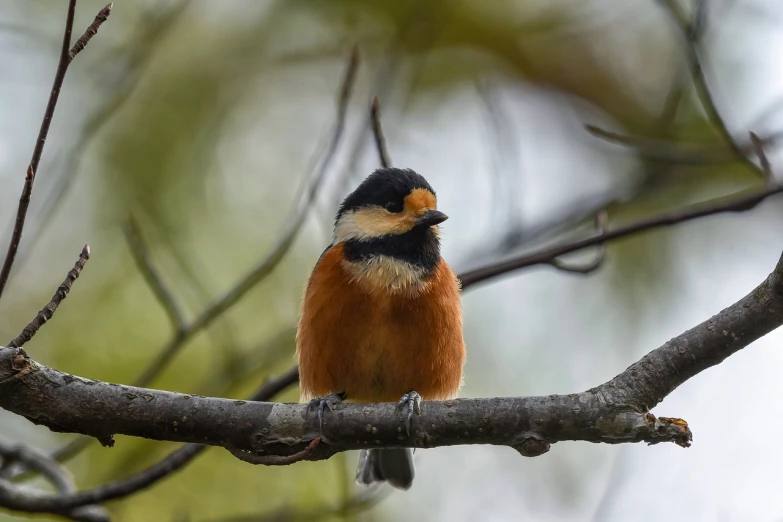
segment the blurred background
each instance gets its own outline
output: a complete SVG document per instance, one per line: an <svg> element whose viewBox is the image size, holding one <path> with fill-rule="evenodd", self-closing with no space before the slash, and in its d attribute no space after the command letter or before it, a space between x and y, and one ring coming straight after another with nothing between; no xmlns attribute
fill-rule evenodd
<svg viewBox="0 0 783 522"><path fill-rule="evenodd" d="M303 284L329 238L338 201L380 164L370 129L369 99L377 93L393 165L415 169L431 181L450 220L443 225L443 255L457 272L590 232L594 215L606 208L611 226L742 190L763 188L763 179L731 149L714 117L716 108L734 142L746 147L750 129L765 137L783 130L783 5L774 0L712 0L704 3L697 47L715 106L692 83L685 40L665 3L652 0L332 1L116 1L113 14L68 72L36 183L21 252L0 307L0 332L13 339L49 298L88 241L93 257L56 316L27 347L39 362L92 379L134 384L176 333L135 261L126 236L129 220L189 323L251 272L277 244L299 208L308 207L303 227L279 265L213 321L176 347L171 361L149 377L149 386L183 392L245 398L266 378L280 375L294 363L294 333ZM683 385L652 412L687 419L695 433L693 447L560 443L540 458L526 459L508 447L466 446L416 451L417 479L409 492L382 492L369 498L353 484L357 454L340 454L327 461L274 468L247 466L221 449L211 449L177 474L136 495L107 505L117 521L320 520L538 521L783 520L780 502L783 419L774 408L782 395L783 332L775 332ZM608 380L650 350L736 301L764 279L783 251L783 201L778 197L747 213L722 215L613 242L601 267L587 276L544 266L529 268L468 288L463 297L468 358L463 397L532 395L577 392ZM0 236L5 246L56 66L66 9L65 0L3 0L0 17ZM112 450L92 445L66 464L82 489L131 475L167 455L176 445L119 436ZM0 441L25 443L47 453L73 440L0 410ZM336 152L329 161L329 143L335 140L341 84L354 43L362 56ZM103 5L100 1L79 0L74 41ZM589 133L586 124L634 137L639 147L618 145ZM597 253L588 250L563 261L588 265ZM783 156L772 146L766 148L776 170L783 171ZM296 386L275 400L298 401ZM691 3L683 2L681 16L695 16ZM22 520L9 513L0 511L0 521ZM303 199L315 187L314 202Z"/></svg>

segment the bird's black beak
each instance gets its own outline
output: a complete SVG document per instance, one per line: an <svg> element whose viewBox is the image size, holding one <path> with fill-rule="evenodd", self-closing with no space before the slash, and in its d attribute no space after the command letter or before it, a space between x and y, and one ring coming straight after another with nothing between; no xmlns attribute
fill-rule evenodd
<svg viewBox="0 0 783 522"><path fill-rule="evenodd" d="M439 211L435 210L428 210L423 214L416 219L416 226L423 226L427 227L437 225L443 222L448 219L447 215Z"/></svg>

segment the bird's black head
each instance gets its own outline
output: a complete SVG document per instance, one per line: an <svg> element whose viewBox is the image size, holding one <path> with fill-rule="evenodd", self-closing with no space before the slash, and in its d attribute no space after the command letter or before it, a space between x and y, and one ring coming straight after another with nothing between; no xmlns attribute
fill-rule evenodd
<svg viewBox="0 0 783 522"><path fill-rule="evenodd" d="M438 225L447 219L446 215L437 210L437 199L433 189L423 176L409 169L384 168L377 170L361 183L357 189L346 197L339 209L335 220L334 243L345 243L346 257L351 261L366 260L383 256L407 263L428 273L433 272L440 258L438 234Z"/></svg>

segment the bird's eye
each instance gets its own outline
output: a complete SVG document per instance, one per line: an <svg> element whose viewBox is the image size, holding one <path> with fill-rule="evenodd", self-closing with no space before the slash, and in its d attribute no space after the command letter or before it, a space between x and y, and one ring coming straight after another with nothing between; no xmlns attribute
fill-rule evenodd
<svg viewBox="0 0 783 522"><path fill-rule="evenodd" d="M402 206L401 202L394 201L390 201L386 203L385 202L384 207L387 211L395 213L398 213L402 211Z"/></svg>

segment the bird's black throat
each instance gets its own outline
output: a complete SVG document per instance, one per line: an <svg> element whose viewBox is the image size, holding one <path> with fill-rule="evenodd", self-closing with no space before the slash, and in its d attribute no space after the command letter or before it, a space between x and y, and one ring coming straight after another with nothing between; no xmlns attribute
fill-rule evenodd
<svg viewBox="0 0 783 522"><path fill-rule="evenodd" d="M420 269L428 276L434 274L440 260L440 247L438 235L432 227L416 227L411 230L402 234L387 235L375 238L362 240L356 239L347 240L344 244L344 253L346 260L354 262L368 260L376 256L387 256L410 264Z"/></svg>

